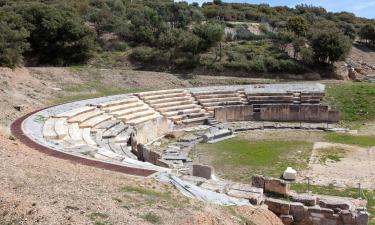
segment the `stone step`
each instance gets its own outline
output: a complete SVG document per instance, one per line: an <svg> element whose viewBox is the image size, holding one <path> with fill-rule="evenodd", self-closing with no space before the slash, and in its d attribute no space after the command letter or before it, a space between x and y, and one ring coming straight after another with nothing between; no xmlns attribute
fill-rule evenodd
<svg viewBox="0 0 375 225"><path fill-rule="evenodd" d="M137 125L148 121L151 120L161 117L161 115L157 113L154 114L146 117L143 117L127 121L126 123L129 124L133 125Z"/></svg>
<svg viewBox="0 0 375 225"><path fill-rule="evenodd" d="M69 118L80 115L81 114L89 112L95 110L96 107L90 106L83 106L85 107L81 107L70 110L59 114L53 117L59 118L66 117L64 118Z"/></svg>
<svg viewBox="0 0 375 225"><path fill-rule="evenodd" d="M151 105L152 104L156 104L172 102L181 101L186 101L191 99L193 100L194 98L187 94L186 95L182 97L178 97L166 98L150 100L146 101L147 103Z"/></svg>
<svg viewBox="0 0 375 225"><path fill-rule="evenodd" d="M55 130L57 139L61 140L61 139L65 138L68 134L68 127L67 118L57 118L55 122Z"/></svg>
<svg viewBox="0 0 375 225"><path fill-rule="evenodd" d="M194 100L192 97L190 100L182 101L169 102L157 104L150 104L152 107L157 109L169 107L173 106L184 105L191 104L195 101Z"/></svg>
<svg viewBox="0 0 375 225"><path fill-rule="evenodd" d="M208 99L224 98L228 98L239 97L238 93L231 93L229 94L217 94L201 95L195 97L199 100Z"/></svg>
<svg viewBox="0 0 375 225"><path fill-rule="evenodd" d="M101 123L102 123L111 119L112 117L113 116L103 114L103 115L98 116L90 119L80 124L80 127L83 128L93 128Z"/></svg>
<svg viewBox="0 0 375 225"><path fill-rule="evenodd" d="M200 124L204 122L208 117L206 116L202 116L204 117L201 117L189 119L182 120L182 123L187 125L196 124Z"/></svg>
<svg viewBox="0 0 375 225"><path fill-rule="evenodd" d="M137 161L137 156L131 152L131 147L126 145L127 144L120 144L120 145L125 156L129 157L127 158L136 159Z"/></svg>
<svg viewBox="0 0 375 225"><path fill-rule="evenodd" d="M180 93L174 93L159 95L155 95L142 97L142 99L146 102L148 102L150 100L161 99L165 98L182 97L187 96L187 93L186 92L182 92Z"/></svg>
<svg viewBox="0 0 375 225"><path fill-rule="evenodd" d="M104 112L110 113L114 112L121 111L133 108L141 107L145 105L144 103L139 100L138 102L129 103L118 105L113 106L102 109L106 111Z"/></svg>
<svg viewBox="0 0 375 225"><path fill-rule="evenodd" d="M120 123L122 122L119 120L109 120L107 121L106 121L102 123L95 127L95 129L102 129L106 130L111 128L119 124Z"/></svg>
<svg viewBox="0 0 375 225"><path fill-rule="evenodd" d="M105 138L111 138L115 137L125 130L128 129L129 126L122 123L119 123L119 124L109 129L104 132L102 137Z"/></svg>
<svg viewBox="0 0 375 225"><path fill-rule="evenodd" d="M43 125L43 136L48 139L57 139L57 135L55 129L55 123L57 119L55 118L48 118Z"/></svg>
<svg viewBox="0 0 375 225"><path fill-rule="evenodd" d="M236 93L237 95L237 91L229 90L213 90L211 91L207 91L193 92L192 94L197 97L198 96L210 95L227 94L231 94Z"/></svg>
<svg viewBox="0 0 375 225"><path fill-rule="evenodd" d="M132 130L130 129L127 130L122 132L114 138L114 141L117 143L127 143L129 141Z"/></svg>
<svg viewBox="0 0 375 225"><path fill-rule="evenodd" d="M157 110L162 113L167 112L183 110L190 109L201 108L201 106L194 104L190 104L188 105L184 105L168 107Z"/></svg>
<svg viewBox="0 0 375 225"><path fill-rule="evenodd" d="M193 113L197 113L206 111L200 108L193 108L191 109L179 110L177 111L163 112L163 115L168 117L172 116L176 116L180 114L181 115L187 115Z"/></svg>
<svg viewBox="0 0 375 225"><path fill-rule="evenodd" d="M204 112L200 111L202 112L187 114L179 115L168 117L170 119L174 121L183 120L181 119L190 118L188 119L193 118L206 116L206 113L203 111Z"/></svg>
<svg viewBox="0 0 375 225"><path fill-rule="evenodd" d="M80 128L78 123L73 123L69 125L68 132L70 139L77 141L82 140L83 140L82 135L83 130L81 129Z"/></svg>
<svg viewBox="0 0 375 225"><path fill-rule="evenodd" d="M204 107L220 106L235 105L241 105L245 104L241 101L228 101L224 102L216 102L202 103L200 104Z"/></svg>
<svg viewBox="0 0 375 225"><path fill-rule="evenodd" d="M144 111L140 112L127 115L123 116L117 118L120 119L126 122L130 120L134 120L135 119L149 116L155 114L155 113L156 112L151 109L146 110L148 111Z"/></svg>
<svg viewBox="0 0 375 225"><path fill-rule="evenodd" d="M108 160L121 161L125 159L125 156L115 153L107 149L103 148L99 148L99 149L95 155L94 156L95 158L103 160Z"/></svg>
<svg viewBox="0 0 375 225"><path fill-rule="evenodd" d="M135 113L146 111L150 109L150 107L146 105L141 105L143 106L139 107L130 108L122 110L109 113L110 114L115 116L116 117L120 117Z"/></svg>
<svg viewBox="0 0 375 225"><path fill-rule="evenodd" d="M201 99L198 101L201 103L207 103L222 102L238 101L242 101L243 100L239 97L237 96L235 97L231 97L221 98L217 98Z"/></svg>
<svg viewBox="0 0 375 225"><path fill-rule="evenodd" d="M109 141L108 146L112 152L113 152L120 155L125 155L119 143L111 142L110 143Z"/></svg>
<svg viewBox="0 0 375 225"><path fill-rule="evenodd" d="M179 93L185 92L185 90L183 89L170 89L172 90L167 90L151 91L138 93L137 95L141 97L151 96L160 95L168 94Z"/></svg>
<svg viewBox="0 0 375 225"><path fill-rule="evenodd" d="M96 117L103 114L103 112L99 110L94 110L96 111L92 111L78 115L78 116L73 117L69 119L68 120L69 123L82 123L94 117Z"/></svg>
<svg viewBox="0 0 375 225"><path fill-rule="evenodd" d="M119 100L106 102L106 103L99 104L98 107L102 109L108 108L114 106L126 104L138 102L140 100L136 97L128 97L130 98Z"/></svg>
<svg viewBox="0 0 375 225"><path fill-rule="evenodd" d="M88 144L86 145L95 146L99 145L93 140L93 139L91 135L91 129L89 128L84 128L82 134L82 136L83 140Z"/></svg>

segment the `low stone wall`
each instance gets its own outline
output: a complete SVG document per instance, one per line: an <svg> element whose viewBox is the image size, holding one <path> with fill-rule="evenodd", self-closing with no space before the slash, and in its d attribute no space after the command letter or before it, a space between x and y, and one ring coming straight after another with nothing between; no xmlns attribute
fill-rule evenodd
<svg viewBox="0 0 375 225"><path fill-rule="evenodd" d="M141 124L135 126L136 135L136 139L138 143L146 144L147 143L157 138L162 136L173 129L173 127L169 121L164 117L160 117L155 119L154 119Z"/></svg>
<svg viewBox="0 0 375 225"><path fill-rule="evenodd" d="M222 122L246 121L253 119L252 118L253 110L253 106L249 105L237 105L235 106L227 106L223 107L215 108L214 112L214 116L217 121Z"/></svg>
<svg viewBox="0 0 375 225"><path fill-rule="evenodd" d="M328 106L314 105L286 105L276 104L274 105L265 106L260 109L259 120L264 121L287 122L293 121L314 122L320 122L337 123L340 119L340 115L338 111L329 109Z"/></svg>

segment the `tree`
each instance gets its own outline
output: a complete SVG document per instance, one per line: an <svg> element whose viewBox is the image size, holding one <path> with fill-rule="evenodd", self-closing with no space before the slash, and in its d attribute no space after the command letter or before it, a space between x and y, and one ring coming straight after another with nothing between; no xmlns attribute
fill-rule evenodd
<svg viewBox="0 0 375 225"><path fill-rule="evenodd" d="M223 40L224 36L224 30L222 26L220 24L216 23L204 23L206 24L199 25L195 27L193 31L197 36L201 38L200 49L201 51L205 51L212 47L217 46L215 45L219 44L219 49L215 49L215 60L213 61L221 60L222 54L222 50L221 41Z"/></svg>
<svg viewBox="0 0 375 225"><path fill-rule="evenodd" d="M223 5L223 1L221 0L213 0L213 3L216 5Z"/></svg>
<svg viewBox="0 0 375 225"><path fill-rule="evenodd" d="M369 23L363 26L360 30L359 34L360 38L372 44L375 44L375 23L373 22L374 23Z"/></svg>
<svg viewBox="0 0 375 225"><path fill-rule="evenodd" d="M345 59L351 48L352 44L350 38L346 36L337 30L325 30L315 35L314 35L311 41L311 45L314 53L314 57L317 62L333 64L334 62Z"/></svg>
<svg viewBox="0 0 375 225"><path fill-rule="evenodd" d="M16 14L9 11L5 12L1 11L0 14L0 66L11 67L9 68L14 68L21 63L23 58L22 54L29 46L26 40L29 35L29 33L22 25L24 22L20 16Z"/></svg>
<svg viewBox="0 0 375 225"><path fill-rule="evenodd" d="M84 63L90 58L95 48L95 35L93 31L83 23L80 17L71 10L56 7L40 3L27 3L16 7L15 11L19 13L26 22L25 26L30 33L29 39L27 39L30 44L30 50L28 53L29 56L36 58L39 64L66 65L71 64Z"/></svg>
<svg viewBox="0 0 375 225"><path fill-rule="evenodd" d="M298 37L303 36L305 35L308 28L307 24L306 19L300 16L294 16L296 17L291 17L287 22L287 29L292 32L294 32Z"/></svg>

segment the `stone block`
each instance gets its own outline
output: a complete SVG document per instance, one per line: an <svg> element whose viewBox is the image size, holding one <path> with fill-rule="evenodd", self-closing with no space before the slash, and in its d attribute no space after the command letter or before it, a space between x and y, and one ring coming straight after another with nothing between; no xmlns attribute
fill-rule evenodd
<svg viewBox="0 0 375 225"><path fill-rule="evenodd" d="M337 221L332 219L322 218L320 222L321 225L337 225Z"/></svg>
<svg viewBox="0 0 375 225"><path fill-rule="evenodd" d="M291 197L292 201L298 202L302 203L307 206L314 206L316 205L318 200L317 196L312 195L308 194L298 194L294 193L289 195Z"/></svg>
<svg viewBox="0 0 375 225"><path fill-rule="evenodd" d="M287 169L285 170L283 174L283 178L286 180L296 180L297 176L297 171L295 170L291 167L287 167Z"/></svg>
<svg viewBox="0 0 375 225"><path fill-rule="evenodd" d="M358 212L356 219L356 225L368 225L369 223L369 216L368 212L364 211L359 211L361 212Z"/></svg>
<svg viewBox="0 0 375 225"><path fill-rule="evenodd" d="M265 200L265 203L268 207L268 209L278 215L289 215L290 211L290 203L286 201L281 200L277 199L269 198Z"/></svg>
<svg viewBox="0 0 375 225"><path fill-rule="evenodd" d="M289 215L280 215L280 218L283 224L285 225L289 225L293 223L294 221L294 220L293 216Z"/></svg>
<svg viewBox="0 0 375 225"><path fill-rule="evenodd" d="M348 210L341 210L340 214L339 214L341 219L344 224L351 224L355 222L355 219L353 213Z"/></svg>
<svg viewBox="0 0 375 225"><path fill-rule="evenodd" d="M290 184L287 182L279 179L271 178L266 178L265 180L264 187L264 191L266 192L278 194L282 195L286 195L289 193L290 189Z"/></svg>
<svg viewBox="0 0 375 225"><path fill-rule="evenodd" d="M326 208L333 209L338 208L344 210L348 210L352 208L353 207L352 203L348 200L343 199L339 198L331 197L321 197L319 200L319 204L322 208Z"/></svg>
<svg viewBox="0 0 375 225"><path fill-rule="evenodd" d="M196 164L194 165L193 166L193 176L202 177L202 178L211 179L211 174L212 176L213 169L212 167L203 165Z"/></svg>
<svg viewBox="0 0 375 225"><path fill-rule="evenodd" d="M293 215L294 221L299 222L304 220L307 216L307 207L302 204L303 203L296 202L294 203L290 203L290 214Z"/></svg>
<svg viewBox="0 0 375 225"><path fill-rule="evenodd" d="M264 201L264 199L261 194L252 192L243 191L232 189L230 189L227 193L227 195L238 198L242 198L247 199L249 200L251 204L255 205L259 205L263 203Z"/></svg>
<svg viewBox="0 0 375 225"><path fill-rule="evenodd" d="M264 188L265 181L265 177L261 175L256 175L252 176L252 186L259 188Z"/></svg>

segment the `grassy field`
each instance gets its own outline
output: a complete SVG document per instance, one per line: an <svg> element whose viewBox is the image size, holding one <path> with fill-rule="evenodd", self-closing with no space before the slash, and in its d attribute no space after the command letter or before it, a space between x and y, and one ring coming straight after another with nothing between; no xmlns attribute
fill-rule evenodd
<svg viewBox="0 0 375 225"><path fill-rule="evenodd" d="M327 96L326 100L329 105L340 110L342 119L342 123L350 127L357 128L367 121L371 121L375 120L375 84L367 83L355 83L349 82L347 83L331 83L327 84L327 88L326 92Z"/></svg>
<svg viewBox="0 0 375 225"><path fill-rule="evenodd" d="M375 146L375 137L371 136L359 136L347 134L331 133L326 133L325 136L325 140L329 142L345 144L361 146L362 147L370 147Z"/></svg>
<svg viewBox="0 0 375 225"><path fill-rule="evenodd" d="M271 140L259 140L251 141L240 138L233 138L214 144L202 144L197 146L197 152L205 160L209 160L214 167L217 173L225 178L238 181L248 182L253 174L257 173L276 177L280 176L287 166L291 166L299 170L305 169L311 154L312 147L312 143L301 141Z"/></svg>

